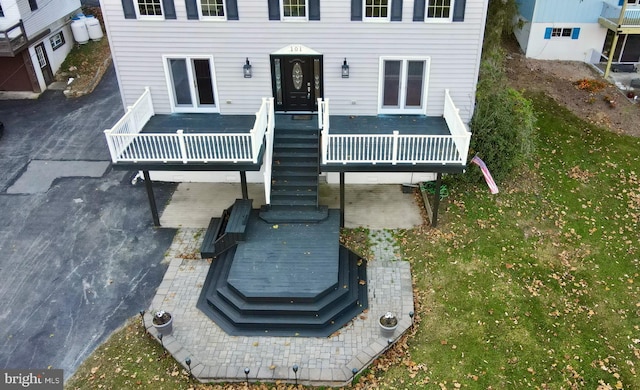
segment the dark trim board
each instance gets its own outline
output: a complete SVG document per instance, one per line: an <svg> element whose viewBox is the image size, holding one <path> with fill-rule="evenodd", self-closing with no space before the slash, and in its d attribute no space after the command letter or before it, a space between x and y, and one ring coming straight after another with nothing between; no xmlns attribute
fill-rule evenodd
<svg viewBox="0 0 640 390"><path fill-rule="evenodd" d="M321 164L320 167L321 172L405 172L443 173L463 173L467 170L467 165L451 164L398 164L394 165L388 164L355 164L351 163L345 164L334 163L330 164Z"/></svg>

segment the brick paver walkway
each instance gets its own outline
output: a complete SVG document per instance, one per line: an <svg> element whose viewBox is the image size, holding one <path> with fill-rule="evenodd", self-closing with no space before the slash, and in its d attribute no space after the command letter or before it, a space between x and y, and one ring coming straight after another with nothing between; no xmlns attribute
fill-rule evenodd
<svg viewBox="0 0 640 390"><path fill-rule="evenodd" d="M394 250L390 232L382 230L371 231L374 257L367 265L369 309L328 338L282 337L249 337L228 335L206 316L195 307L210 264L207 260L200 260L198 251L204 231L200 229L181 229L176 235L172 246L166 256L170 264L145 319L147 325L151 325L151 313L161 309L174 315L173 334L162 339L166 349L186 368L185 359L189 356L193 375L203 382L218 381L229 382L246 380L245 368L249 369L249 381L295 381L295 375L292 368L296 364L299 368L297 375L299 383L315 385L344 385L352 379L354 369L361 371L388 348L388 340L382 337L376 320L387 311L392 311L399 317L399 326L394 336L395 340L410 327L412 319L408 314L413 311L413 296L409 263L399 259ZM149 332L157 337L157 332L150 326Z"/></svg>

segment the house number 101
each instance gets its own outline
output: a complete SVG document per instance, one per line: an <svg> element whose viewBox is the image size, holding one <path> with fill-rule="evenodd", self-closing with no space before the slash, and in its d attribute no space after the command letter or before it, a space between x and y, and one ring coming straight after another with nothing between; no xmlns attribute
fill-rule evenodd
<svg viewBox="0 0 640 390"><path fill-rule="evenodd" d="M303 50L302 46L296 45L291 45L290 48L290 52L299 53L297 52L302 52Z"/></svg>

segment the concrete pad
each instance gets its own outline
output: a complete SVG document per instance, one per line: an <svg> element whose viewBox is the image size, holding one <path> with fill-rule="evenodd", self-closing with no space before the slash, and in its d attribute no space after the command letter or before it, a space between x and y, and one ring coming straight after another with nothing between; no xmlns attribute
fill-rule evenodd
<svg viewBox="0 0 640 390"><path fill-rule="evenodd" d="M161 216L160 223L162 227L179 228L206 228L212 217L218 217L238 199L242 198L241 184L237 183L180 183ZM249 199L253 199L253 208L258 208L265 203L264 186L260 184L248 184Z"/></svg>
<svg viewBox="0 0 640 390"><path fill-rule="evenodd" d="M46 193L55 179L65 177L101 177L108 168L110 163L106 161L56 161L32 160L28 165L26 170L6 192L12 194L27 194Z"/></svg>
<svg viewBox="0 0 640 390"><path fill-rule="evenodd" d="M413 194L403 194L400 184L380 184L376 185L360 184L345 185L345 227L349 228L364 227L372 229L386 229L411 228L422 224L420 206L415 201ZM160 219L161 226L175 228L206 228L211 218L220 216L225 209L232 205L235 199L242 197L240 183L180 183ZM321 184L319 203L333 209L340 209L339 185ZM258 208L265 203L264 188L262 184L248 184L249 199L253 199L253 207Z"/></svg>

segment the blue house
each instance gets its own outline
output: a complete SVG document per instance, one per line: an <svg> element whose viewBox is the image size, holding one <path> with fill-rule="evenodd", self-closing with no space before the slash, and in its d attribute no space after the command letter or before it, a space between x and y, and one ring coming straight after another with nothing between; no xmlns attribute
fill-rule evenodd
<svg viewBox="0 0 640 390"><path fill-rule="evenodd" d="M527 56L531 58L553 60L573 60L591 63L607 63L606 71L607 75L612 64L634 64L640 61L640 0L517 0L520 14L518 24L514 31L520 46Z"/></svg>

